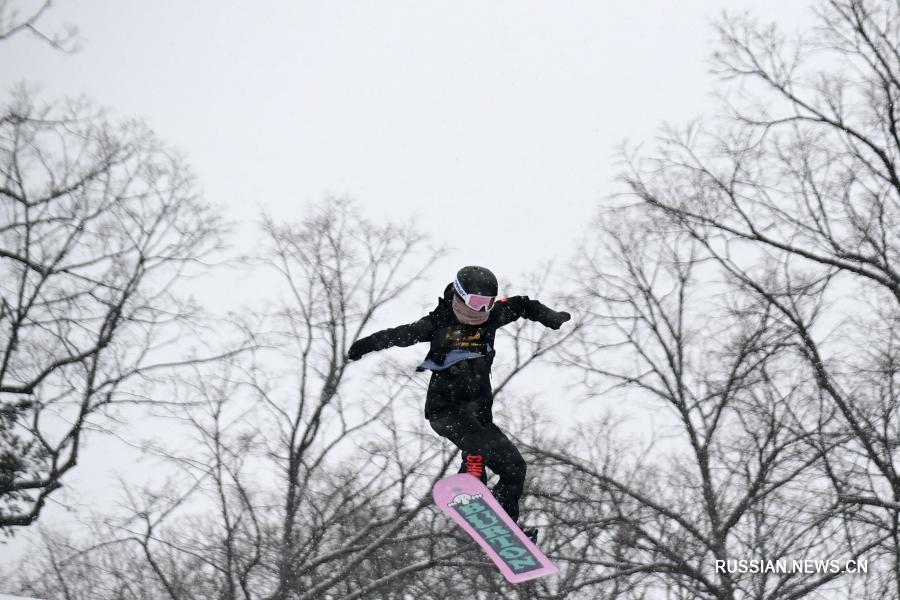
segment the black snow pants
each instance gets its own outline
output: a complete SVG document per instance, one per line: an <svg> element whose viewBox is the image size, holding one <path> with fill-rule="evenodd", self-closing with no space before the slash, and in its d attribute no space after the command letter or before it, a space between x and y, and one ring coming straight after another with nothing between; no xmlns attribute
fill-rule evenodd
<svg viewBox="0 0 900 600"><path fill-rule="evenodd" d="M499 480L492 490L493 495L514 521L519 519L519 500L523 492L526 472L526 463L517 448L492 421L492 392L489 380L489 369L480 368L479 360L466 360L445 371L434 372L429 385L426 402L426 415L432 428L440 435L448 439L462 452L463 460L460 472L468 472L486 482L485 466L498 475Z"/></svg>

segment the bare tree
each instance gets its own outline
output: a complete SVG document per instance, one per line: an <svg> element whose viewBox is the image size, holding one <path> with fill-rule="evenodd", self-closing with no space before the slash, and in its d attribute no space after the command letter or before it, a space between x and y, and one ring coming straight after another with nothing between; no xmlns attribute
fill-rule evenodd
<svg viewBox="0 0 900 600"><path fill-rule="evenodd" d="M529 598L550 597L548 584L510 587L479 548L431 503L432 483L458 464L458 453L429 430L420 414L425 377L387 357L375 373L363 373L361 364L347 375L344 351L378 310L387 306L420 270L409 267L421 238L411 230L374 226L357 216L355 206L342 200L318 206L301 224L285 226L265 221L267 251L252 265L277 266L286 295L262 321L250 325L262 347L242 357L202 367L178 387L174 427L196 442L184 451L153 449L179 466L180 475L161 489L131 492L128 508L120 519L104 518L91 541L69 542L51 534L39 564L26 569L21 591L61 597L67 573L104 572L90 597L140 598L149 588L157 598L296 598L438 600L451 596ZM532 365L554 346L556 337L526 328L511 328L512 360L500 366L501 383ZM501 386L498 403L516 403L508 385ZM69 590L72 599L90 596ZM539 472L531 480L539 488Z"/></svg>
<svg viewBox="0 0 900 600"><path fill-rule="evenodd" d="M47 43L55 49L70 52L76 50L75 41L78 31L74 26L65 26L65 33L56 33L48 34L45 29L39 28L39 22L44 18L51 7L52 0L29 1L23 2L16 0L0 0L0 42L21 34L30 34Z"/></svg>
<svg viewBox="0 0 900 600"><path fill-rule="evenodd" d="M544 505L557 545L556 554L567 567L562 578L574 597L594 597L602 589L626 598L792 598L822 592L839 576L827 573L800 580L788 573L759 576L715 568L737 559L854 556L873 547L871 542L853 550L831 499L821 493L828 486L816 477L823 458L808 432L818 426L830 426L828 415L818 411L818 389L810 372L797 368L792 352L792 330L779 321L768 305L713 279L698 242L666 231L653 236L653 222L610 220L599 238L607 242L601 252L586 253L578 270L585 285L580 298L588 309L579 342L563 349L564 362L583 371L585 388L595 397L625 398L655 416L657 430L643 448L633 442L617 441L616 430L608 422L598 429L586 427L574 438L563 438L532 450L555 471Z"/></svg>
<svg viewBox="0 0 900 600"><path fill-rule="evenodd" d="M285 396L259 382L256 386L271 417L271 454L278 457L283 480L276 582L271 598L315 598L345 580L361 562L398 533L427 503L427 492L412 503L406 495L387 494L392 487L409 485L409 469L401 469L387 480L382 476L388 464L369 475L373 466L345 466L341 480L347 485L330 486L324 497L315 484L333 468L330 458L341 451L351 434L374 422L386 405L365 395L350 405L340 390L347 364L346 351L379 309L410 287L434 259L432 253L410 274L408 263L424 238L410 228L372 225L356 215L355 205L337 199L297 226L279 226L269 220L264 224L269 242L266 259L284 279L289 300L278 316L287 355L296 368L292 395ZM349 523L352 536L344 537ZM305 515L317 515L312 522Z"/></svg>
<svg viewBox="0 0 900 600"><path fill-rule="evenodd" d="M21 90L0 118L0 342L0 528L30 524L38 517L49 495L61 486L64 475L77 464L83 434L93 419L113 404L144 399L129 383L188 357L170 347L171 336L188 335L195 311L174 294L176 283L219 245L222 222L197 196L192 177L180 158L157 141L139 122L110 123L103 113L84 101L41 106L33 96Z"/></svg>
<svg viewBox="0 0 900 600"><path fill-rule="evenodd" d="M411 385L409 376L391 379L377 376L354 392L346 382L346 350L376 313L414 283L432 260L429 253L416 269L410 264L425 240L411 228L374 225L357 215L357 207L346 200L331 200L314 208L304 222L287 226L265 219L263 251L248 262L255 268L275 268L283 296L250 327L262 347L248 355L201 368L179 385L173 415L179 431L196 442L187 452L154 449L179 466L182 476L164 491L131 494L135 502L119 521L108 520L94 547L68 553L72 565L106 563L119 545L127 546L140 557L134 566L115 568L123 580L140 573L151 578L159 596L174 598L365 598L377 593L389 594L395 582L437 565L442 553L419 553L412 545L429 538L436 525L422 510L430 504L430 488L450 459L430 436L399 434L394 407L401 390ZM53 595L60 587L43 576L34 584ZM198 518L198 505L207 516Z"/></svg>
<svg viewBox="0 0 900 600"><path fill-rule="evenodd" d="M894 598L900 593L900 482L897 465L900 434L900 397L897 393L900 323L900 182L896 171L900 148L897 125L900 88L900 24L897 3L865 0L828 0L819 8L819 27L797 42L790 41L774 27L762 27L746 18L726 18L719 27L722 41L714 63L725 80L735 84L730 113L721 117L714 129L697 126L667 135L657 153L633 158L626 182L648 209L697 241L726 276L763 307L789 333L791 347L816 386L821 422L802 426L822 460L817 466L823 481L831 482L829 498L840 506L856 553L865 552L878 570L867 578L866 598Z"/></svg>

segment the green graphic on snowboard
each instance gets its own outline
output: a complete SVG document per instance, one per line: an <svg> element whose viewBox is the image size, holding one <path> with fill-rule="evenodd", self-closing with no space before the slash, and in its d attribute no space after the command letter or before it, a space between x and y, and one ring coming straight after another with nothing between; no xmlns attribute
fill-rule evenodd
<svg viewBox="0 0 900 600"><path fill-rule="evenodd" d="M467 497L468 502L454 502L449 505L470 524L481 538L490 544L508 567L516 574L526 573L541 568L543 565L517 537L487 503L483 502L481 495Z"/></svg>

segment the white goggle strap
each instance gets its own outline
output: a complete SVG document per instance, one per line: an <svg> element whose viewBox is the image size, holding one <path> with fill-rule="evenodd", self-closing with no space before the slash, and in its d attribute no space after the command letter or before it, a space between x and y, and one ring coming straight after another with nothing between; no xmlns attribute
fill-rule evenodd
<svg viewBox="0 0 900 600"><path fill-rule="evenodd" d="M469 295L463 288L456 277L453 282L454 288L457 293L463 300L467 299Z"/></svg>

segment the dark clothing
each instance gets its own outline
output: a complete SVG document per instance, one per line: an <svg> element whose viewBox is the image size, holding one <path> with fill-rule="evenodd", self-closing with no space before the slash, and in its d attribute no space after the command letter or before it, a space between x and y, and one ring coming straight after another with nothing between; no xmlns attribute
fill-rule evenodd
<svg viewBox="0 0 900 600"><path fill-rule="evenodd" d="M366 353L395 346L408 346L420 342L431 342L426 360L418 370L432 369L432 374L426 398L425 415L435 431L455 444L463 453L463 471L474 463L485 465L501 477L493 491L495 497L514 520L518 517L518 501L522 493L526 469L525 461L512 443L491 420L493 396L490 380L491 366L495 354L494 342L497 329L523 317L556 329L569 318L568 313L557 312L526 296L515 296L497 301L486 322L480 325L467 325L458 321L451 307L453 287L448 285L436 308L418 321L374 333L355 342L351 348L349 357L357 358ZM471 356L445 367L446 356L453 350L473 352Z"/></svg>
<svg viewBox="0 0 900 600"><path fill-rule="evenodd" d="M568 318L568 314L555 311L526 296L516 296L499 300L491 311L487 321L480 325L468 325L460 323L453 314L450 302L453 294L452 285L448 285L436 308L424 317L412 323L382 330L360 339L351 348L359 355L396 346L408 346L420 342L431 342L426 359L442 366L450 350L464 350L478 353L480 357L464 360L443 371L434 370L425 407L425 416L429 419L432 412L448 405L452 405L475 396L490 398L490 370L495 353L494 342L497 329L523 317L556 329ZM435 377L444 382L438 395L430 391L435 385ZM449 377L451 371L457 371L456 377ZM420 370L428 368L420 365Z"/></svg>
<svg viewBox="0 0 900 600"><path fill-rule="evenodd" d="M469 403L447 408L434 413L429 421L433 429L440 435L448 439L462 451L463 460L460 472L469 472L486 482L486 476L482 467L476 473L471 471L473 463L486 466L499 475L500 479L491 492L513 520L517 522L519 514L518 502L523 492L526 469L526 464L522 456L515 446L492 421L490 406L479 401L474 401Z"/></svg>

